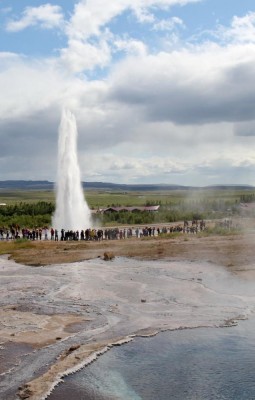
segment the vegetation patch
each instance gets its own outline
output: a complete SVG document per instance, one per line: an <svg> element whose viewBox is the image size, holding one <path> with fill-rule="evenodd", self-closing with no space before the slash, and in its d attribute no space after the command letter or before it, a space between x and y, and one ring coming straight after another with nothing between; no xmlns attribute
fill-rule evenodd
<svg viewBox="0 0 255 400"><path fill-rule="evenodd" d="M30 241L22 239L19 239L17 240L12 241L8 242L4 241L0 242L0 255L7 254L9 254L16 253L14 252L22 249L29 249L33 248L33 243Z"/></svg>
<svg viewBox="0 0 255 400"><path fill-rule="evenodd" d="M216 225L213 227L207 228L203 231L198 233L197 236L200 237L204 237L213 235L226 236L238 235L241 233L241 229L239 228L226 228Z"/></svg>
<svg viewBox="0 0 255 400"><path fill-rule="evenodd" d="M145 225L151 226L164 223L174 223L178 221L207 220L213 220L227 218L232 218L244 215L249 218L255 216L255 206L250 207L251 203L255 203L255 194L253 189L249 190L245 189L208 189L181 190L132 191L119 192L113 191L109 192L105 191L90 190L86 192L86 199L91 210L93 210L93 225L102 226ZM0 227L9 228L17 226L31 229L36 228L51 227L51 219L55 209L54 190L41 191L30 190L16 190L5 192L1 189L0 196L0 202L7 204L0 207ZM100 210L104 208L115 207L155 206L160 205L159 211L150 212L146 211L126 211L101 213Z"/></svg>

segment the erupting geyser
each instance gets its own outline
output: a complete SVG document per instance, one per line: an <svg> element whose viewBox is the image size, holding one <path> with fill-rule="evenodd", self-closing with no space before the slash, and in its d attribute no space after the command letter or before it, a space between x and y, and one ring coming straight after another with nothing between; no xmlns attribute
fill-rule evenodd
<svg viewBox="0 0 255 400"><path fill-rule="evenodd" d="M91 213L85 200L80 177L80 171L78 163L77 150L77 131L76 120L73 114L68 110L63 110L59 130L58 153L58 172L56 190L56 210L53 217L52 226L57 229L74 230L84 230L91 227Z"/></svg>

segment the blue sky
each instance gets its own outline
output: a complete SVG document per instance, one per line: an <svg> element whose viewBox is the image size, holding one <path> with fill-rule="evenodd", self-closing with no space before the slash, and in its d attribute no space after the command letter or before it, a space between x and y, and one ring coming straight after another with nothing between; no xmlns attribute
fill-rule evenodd
<svg viewBox="0 0 255 400"><path fill-rule="evenodd" d="M62 107L68 107L76 116L79 134L79 158L83 180L134 183L173 183L187 185L206 185L224 183L255 184L255 95L253 87L255 76L255 4L250 0L114 0L48 1L0 0L0 81L2 97L0 101L0 159L1 179L44 179L55 180L58 132L58 128Z"/></svg>
<svg viewBox="0 0 255 400"><path fill-rule="evenodd" d="M44 4L58 5L67 22L70 17L78 0L59 1L49 2L23 0L15 1L3 0L0 2L1 10L0 18L1 24L1 34L0 41L1 51L9 51L37 57L51 55L55 56L57 51L66 45L67 37L58 30L52 29L41 29L40 24L33 26L29 26L25 29L10 33L5 30L9 20L15 21L20 20L26 9L39 7ZM189 3L184 6L177 3L167 10L158 8L153 10L153 14L159 19L178 17L185 23L185 28L180 29L179 34L183 40L203 40L210 31L214 31L219 24L226 26L230 25L232 20L233 16L242 16L246 15L248 11L252 12L255 8L253 0L215 0L205 0L192 3ZM165 31L159 32L152 29L151 24L140 24L132 13L128 10L112 20L109 24L112 31L116 34L130 34L138 39L142 39L153 46L157 45L160 37L164 37Z"/></svg>

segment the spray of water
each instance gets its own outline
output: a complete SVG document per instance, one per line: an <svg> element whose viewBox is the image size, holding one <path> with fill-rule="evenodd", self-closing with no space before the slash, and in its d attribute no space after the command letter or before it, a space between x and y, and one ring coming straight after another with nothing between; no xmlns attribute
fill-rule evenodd
<svg viewBox="0 0 255 400"><path fill-rule="evenodd" d="M57 229L74 230L83 230L91 227L91 213L85 200L80 177L80 172L77 154L77 136L78 134L75 116L68 110L63 110L59 130L58 153L58 172L56 188L56 210L52 220L52 226Z"/></svg>

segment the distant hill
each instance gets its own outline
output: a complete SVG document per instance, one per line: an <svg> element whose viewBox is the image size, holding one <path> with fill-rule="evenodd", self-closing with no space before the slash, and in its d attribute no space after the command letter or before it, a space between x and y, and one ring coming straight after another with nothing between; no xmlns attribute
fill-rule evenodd
<svg viewBox="0 0 255 400"><path fill-rule="evenodd" d="M126 191L158 191L181 190L228 190L232 189L239 190L250 190L254 189L254 186L248 185L215 185L203 187L187 186L178 185L172 184L123 184L103 182L83 182L82 184L85 189L90 190L119 191L125 192ZM7 180L5 181L0 181L0 190L53 190L56 183L45 180L38 181L26 180Z"/></svg>
<svg viewBox="0 0 255 400"><path fill-rule="evenodd" d="M87 189L101 189L111 191L120 191L124 192L127 191L154 191L175 190L184 190L191 189L191 187L188 187L179 185L153 184L123 184L103 182L83 182L83 187Z"/></svg>
<svg viewBox="0 0 255 400"><path fill-rule="evenodd" d="M233 185L235 184L230 184L228 185L213 185L204 187L204 189L221 190L227 190L231 189L242 190L250 190L254 189L254 186L250 185L241 184Z"/></svg>
<svg viewBox="0 0 255 400"><path fill-rule="evenodd" d="M49 190L54 188L54 183L52 182L46 181L42 181L22 180L7 180L5 181L0 181L0 190L4 189L7 190L19 190Z"/></svg>
<svg viewBox="0 0 255 400"><path fill-rule="evenodd" d="M89 190L89 189L111 191L146 191L169 190L185 190L190 188L188 187L177 185L150 184L119 184L103 182L82 182L83 187ZM7 180L5 181L0 181L0 190L15 190L13 189L22 190L53 190L55 183L48 181L37 181L13 180Z"/></svg>

